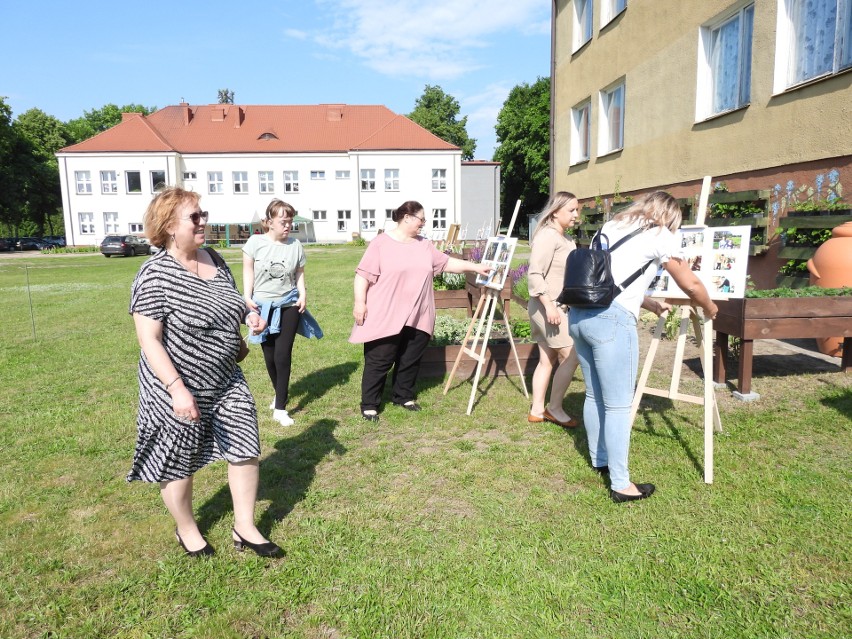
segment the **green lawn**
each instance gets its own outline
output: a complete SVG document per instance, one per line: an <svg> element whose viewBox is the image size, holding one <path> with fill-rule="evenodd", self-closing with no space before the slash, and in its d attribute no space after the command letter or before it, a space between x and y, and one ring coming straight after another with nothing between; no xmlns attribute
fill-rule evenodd
<svg viewBox="0 0 852 639"><path fill-rule="evenodd" d="M636 480L656 482L659 492L648 501L619 506L609 501L605 484L588 466L584 433L526 423L527 405L516 379L484 383L472 416L464 415L471 385L458 378L446 397L440 380L421 380L418 415L388 406L377 426L359 419L361 351L346 341L351 327L352 273L363 248L308 248L309 307L325 329L325 340L296 342L291 405L297 425L286 430L270 419L271 390L257 346L243 365L261 412L262 450L259 514L260 527L288 552L278 562L236 554L230 546L231 513L223 463L206 468L196 476L196 509L203 530L219 552L208 562L184 558L156 486L124 482L134 448L138 349L128 308L130 284L143 258L107 259L98 255L0 259L0 460L0 638L245 638L578 638L839 637L852 635L850 592L850 436L852 379L838 372L765 379L759 403L738 403L719 393L725 432L717 436L715 485L703 484L701 407L649 399L634 428L630 467ZM580 415L583 383L578 378L570 388L566 409ZM240 282L239 253L223 252Z"/></svg>

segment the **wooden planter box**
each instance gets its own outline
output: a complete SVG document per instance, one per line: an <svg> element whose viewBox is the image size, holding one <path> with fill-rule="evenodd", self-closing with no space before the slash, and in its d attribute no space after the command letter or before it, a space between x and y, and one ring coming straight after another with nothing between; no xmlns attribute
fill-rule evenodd
<svg viewBox="0 0 852 639"><path fill-rule="evenodd" d="M436 309L442 309L461 308L466 309L468 316L472 316L472 299L470 293L465 289L459 290L434 290L435 306Z"/></svg>
<svg viewBox="0 0 852 639"><path fill-rule="evenodd" d="M753 341L757 339L844 337L841 370L846 373L852 366L852 296L827 296L821 297L787 298L744 298L717 302L719 311L714 323L716 334L714 364L714 381L722 384L725 380L725 364L728 353L728 335L740 337L741 341L737 391L744 395L751 392Z"/></svg>
<svg viewBox="0 0 852 639"><path fill-rule="evenodd" d="M459 352L461 346L456 345L448 346L431 346L427 348L421 360L419 375L427 377L438 377L446 375L451 371ZM519 372L511 352L511 346L507 343L490 344L485 354L489 357L483 365L482 378L490 378L501 376L517 376ZM533 343L516 343L515 345L524 375L531 375L538 363L539 353L537 345ZM475 373L477 362L469 356L464 355L455 374L463 379ZM477 349L481 348L481 343Z"/></svg>

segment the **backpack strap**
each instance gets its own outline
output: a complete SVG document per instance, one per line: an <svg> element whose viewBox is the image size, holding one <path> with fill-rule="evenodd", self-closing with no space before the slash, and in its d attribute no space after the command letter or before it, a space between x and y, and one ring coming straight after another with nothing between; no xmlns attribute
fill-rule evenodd
<svg viewBox="0 0 852 639"><path fill-rule="evenodd" d="M205 249L210 256L216 266L224 269L228 267L227 266L224 260L218 252L214 249L210 247L206 247Z"/></svg>
<svg viewBox="0 0 852 639"><path fill-rule="evenodd" d="M653 259L651 259L622 282L622 283L616 287L622 292L634 282L647 268L653 261ZM612 246L609 250L611 252L630 239L638 235L647 230L645 227L640 227L621 239Z"/></svg>

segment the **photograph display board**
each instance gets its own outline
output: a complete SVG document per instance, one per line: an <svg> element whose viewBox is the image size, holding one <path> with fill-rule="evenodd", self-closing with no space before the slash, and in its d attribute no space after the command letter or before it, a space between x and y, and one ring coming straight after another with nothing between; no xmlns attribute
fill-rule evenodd
<svg viewBox="0 0 852 639"><path fill-rule="evenodd" d="M492 237L488 239L483 255L482 263L488 264L492 269L488 276L478 275L475 283L499 290L503 288L517 243L517 238L501 237Z"/></svg>
<svg viewBox="0 0 852 639"><path fill-rule="evenodd" d="M682 255L704 284L713 299L743 298L745 292L751 226L710 227L688 226L679 229ZM683 298L687 297L665 270L661 268L650 285L647 295L655 297L674 298Z"/></svg>

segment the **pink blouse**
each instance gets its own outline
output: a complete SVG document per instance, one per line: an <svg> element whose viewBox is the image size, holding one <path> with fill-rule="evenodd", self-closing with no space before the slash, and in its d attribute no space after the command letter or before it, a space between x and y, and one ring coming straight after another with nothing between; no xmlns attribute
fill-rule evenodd
<svg viewBox="0 0 852 639"><path fill-rule="evenodd" d="M435 322L435 305L432 278L444 270L450 257L437 250L429 240L418 236L410 242L399 242L387 233L382 233L371 241L356 270L369 284L366 298L367 316L362 326L355 324L349 339L350 343L363 343L399 334L404 326L410 326L428 333L432 334Z"/></svg>

